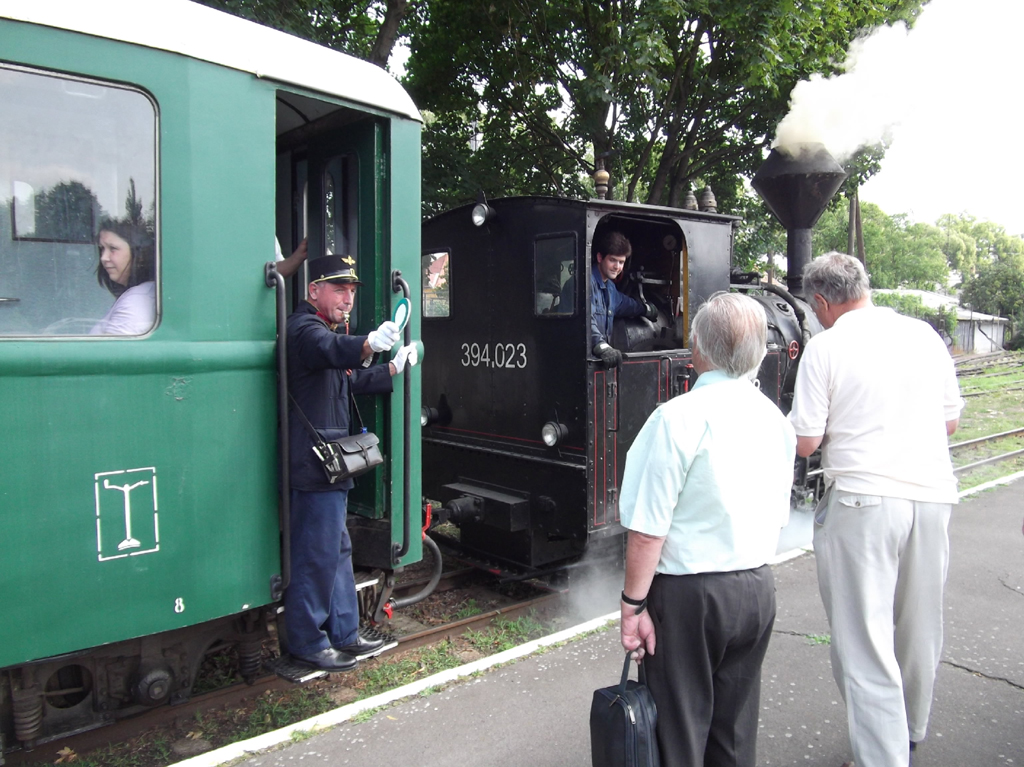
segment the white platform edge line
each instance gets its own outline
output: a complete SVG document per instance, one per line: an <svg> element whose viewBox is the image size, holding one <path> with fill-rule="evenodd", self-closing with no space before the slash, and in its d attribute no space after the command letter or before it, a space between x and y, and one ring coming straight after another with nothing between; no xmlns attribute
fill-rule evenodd
<svg viewBox="0 0 1024 767"><path fill-rule="evenodd" d="M1007 484L1024 477L1024 471L1020 471L982 484L960 492L958 493L958 497L962 499L976 493L999 486Z"/></svg>
<svg viewBox="0 0 1024 767"><path fill-rule="evenodd" d="M360 713L418 694L427 689L439 686L530 654L543 647L556 644L590 631L602 628L611 622L619 619L620 613L616 611L545 637L540 638L508 650L434 675L395 689L347 705L274 731L177 762L170 767L215 767L223 763L250 756L291 740L292 733L325 729L348 720Z"/></svg>

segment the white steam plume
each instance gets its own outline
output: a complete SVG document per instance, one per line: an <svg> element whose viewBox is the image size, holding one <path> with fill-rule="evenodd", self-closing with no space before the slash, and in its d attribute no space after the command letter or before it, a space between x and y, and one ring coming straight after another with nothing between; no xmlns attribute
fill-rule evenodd
<svg viewBox="0 0 1024 767"><path fill-rule="evenodd" d="M929 67L927 61L917 60L913 34L903 23L877 28L851 45L842 73L827 78L817 74L797 84L790 95L790 112L779 124L773 146L793 154L798 144L823 143L840 164L862 146L870 146L888 138L890 130L899 123L908 108L914 86L913 80L921 77L920 69Z"/></svg>

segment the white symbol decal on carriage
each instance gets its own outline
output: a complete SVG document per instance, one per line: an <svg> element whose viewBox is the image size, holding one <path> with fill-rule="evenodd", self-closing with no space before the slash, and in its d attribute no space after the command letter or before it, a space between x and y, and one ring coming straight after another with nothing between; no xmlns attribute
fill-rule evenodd
<svg viewBox="0 0 1024 767"><path fill-rule="evenodd" d="M104 561L159 551L159 538L156 467L141 468L97 473L93 476L96 506L96 524L98 559Z"/></svg>

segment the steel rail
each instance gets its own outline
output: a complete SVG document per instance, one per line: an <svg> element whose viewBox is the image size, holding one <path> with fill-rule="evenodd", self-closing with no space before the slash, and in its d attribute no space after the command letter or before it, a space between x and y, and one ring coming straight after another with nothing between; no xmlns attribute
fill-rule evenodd
<svg viewBox="0 0 1024 767"><path fill-rule="evenodd" d="M1024 427L1016 429L977 438L949 445L949 449L952 450L968 446L982 443L1011 435L1024 433Z"/></svg>
<svg viewBox="0 0 1024 767"><path fill-rule="evenodd" d="M953 468L953 473L955 474L985 465L1002 461L1017 456L1024 455L1024 449L1021 449L988 458L958 467Z"/></svg>
<svg viewBox="0 0 1024 767"><path fill-rule="evenodd" d="M969 446L983 443L997 439L1018 434L1024 434L1024 428L1016 429L985 436L949 445L948 448L950 451ZM1020 453L1022 451L1017 451L993 457L977 463L954 469L954 473L975 466L996 462L1005 458L1012 457ZM820 476L824 473L824 469L819 468L807 472L806 477L808 478Z"/></svg>

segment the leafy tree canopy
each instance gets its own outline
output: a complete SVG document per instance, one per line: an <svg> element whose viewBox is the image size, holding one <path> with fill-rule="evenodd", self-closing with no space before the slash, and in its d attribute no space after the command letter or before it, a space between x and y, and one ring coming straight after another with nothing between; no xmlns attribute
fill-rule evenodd
<svg viewBox="0 0 1024 767"><path fill-rule="evenodd" d="M913 21L922 0L648 0L638 3L621 0L536 2L525 0L424 0L409 19L411 54L406 83L418 104L438 118L428 125L424 169L424 206L431 209L470 200L481 187L493 194L524 193L587 194L595 157L602 158L612 174L615 198L680 206L687 190L714 177L732 177L724 189L714 188L720 201L741 196L735 174L752 174L786 109L792 87L813 72L835 73L854 37L861 31L898 20ZM474 136L469 143L438 141L428 135L438 131ZM450 167L462 167L467 174L454 179L447 174Z"/></svg>

